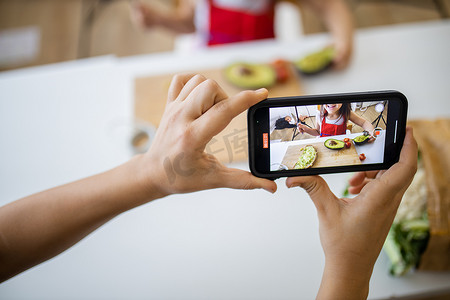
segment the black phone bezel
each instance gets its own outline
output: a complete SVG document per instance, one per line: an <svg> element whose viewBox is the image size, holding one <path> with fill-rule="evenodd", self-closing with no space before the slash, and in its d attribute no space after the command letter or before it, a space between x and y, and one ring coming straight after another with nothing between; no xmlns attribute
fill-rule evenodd
<svg viewBox="0 0 450 300"><path fill-rule="evenodd" d="M272 179L283 177L301 176L334 173L363 171L387 169L398 161L406 130L406 124L408 103L405 95L397 91L391 90L386 91L379 91L333 94L272 98L268 98L249 108L247 116L248 128L249 162L250 170L254 176ZM297 170L270 171L270 140L268 149L262 148L263 138L262 133L269 133L269 126L268 109L271 107L278 107L308 105L331 103L362 102L372 102L381 100L388 100L389 109L388 109L384 159L383 163L362 165L340 166L321 168L312 168ZM388 120L396 120L397 124L393 123Z"/></svg>

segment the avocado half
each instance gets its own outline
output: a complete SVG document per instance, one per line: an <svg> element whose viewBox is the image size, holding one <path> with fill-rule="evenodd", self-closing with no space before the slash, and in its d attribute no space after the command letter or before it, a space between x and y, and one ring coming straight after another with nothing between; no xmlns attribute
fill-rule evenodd
<svg viewBox="0 0 450 300"><path fill-rule="evenodd" d="M334 139L328 139L324 142L324 146L328 148L328 149L335 150L339 150L344 148L346 143L340 140Z"/></svg>
<svg viewBox="0 0 450 300"><path fill-rule="evenodd" d="M294 63L296 67L302 74L311 75L316 74L328 68L332 63L333 58L335 53L334 48L330 47L326 47L320 51L310 54Z"/></svg>
<svg viewBox="0 0 450 300"><path fill-rule="evenodd" d="M368 142L370 138L370 136L368 135L363 135L365 134L358 136L353 139L354 143L357 145L362 145Z"/></svg>
<svg viewBox="0 0 450 300"><path fill-rule="evenodd" d="M251 89L266 88L272 86L276 81L276 74L274 70L271 66L264 64L235 63L225 68L225 76L228 81L234 85L240 88L247 89Z"/></svg>

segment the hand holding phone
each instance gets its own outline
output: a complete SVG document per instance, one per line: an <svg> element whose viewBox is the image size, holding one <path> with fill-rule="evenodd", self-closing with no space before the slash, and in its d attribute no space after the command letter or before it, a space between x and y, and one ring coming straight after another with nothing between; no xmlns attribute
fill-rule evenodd
<svg viewBox="0 0 450 300"><path fill-rule="evenodd" d="M249 162L252 173L258 177L273 178L329 173L386 169L398 161L405 133L407 110L407 101L404 95L396 91L371 92L277 98L269 98L251 107L248 112ZM292 116L297 124L295 128L280 128L275 125L277 120Z"/></svg>
<svg viewBox="0 0 450 300"><path fill-rule="evenodd" d="M356 173L350 180L351 192L360 194L353 198L339 198L334 195L323 178L319 176L310 176L294 177L286 179L286 185L290 188L298 186L304 189L308 193L316 208L319 221L320 240L325 254L325 267L319 292L317 298L324 299L334 298L345 299L366 299L373 267L382 247L404 193L412 181L417 168L417 146L411 130L407 130L399 161L386 171L373 171Z"/></svg>

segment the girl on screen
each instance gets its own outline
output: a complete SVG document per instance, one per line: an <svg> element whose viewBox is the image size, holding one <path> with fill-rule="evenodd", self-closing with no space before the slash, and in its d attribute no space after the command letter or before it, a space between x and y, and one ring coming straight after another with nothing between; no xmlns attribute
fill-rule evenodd
<svg viewBox="0 0 450 300"><path fill-rule="evenodd" d="M341 103L337 104L323 104L316 115L316 128L310 128L300 123L298 125L298 130L302 133L306 132L307 133L314 136L326 137L327 136L342 135L346 134L347 124L349 120L362 128L372 134L375 128L370 122L351 111L350 103Z"/></svg>

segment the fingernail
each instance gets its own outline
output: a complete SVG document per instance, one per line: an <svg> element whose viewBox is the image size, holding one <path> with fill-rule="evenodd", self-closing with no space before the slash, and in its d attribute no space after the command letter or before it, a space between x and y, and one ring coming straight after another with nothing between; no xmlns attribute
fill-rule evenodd
<svg viewBox="0 0 450 300"><path fill-rule="evenodd" d="M257 93L262 93L267 91L267 89L263 88L261 88L255 91Z"/></svg>
<svg viewBox="0 0 450 300"><path fill-rule="evenodd" d="M290 184L286 187L291 188L296 187L299 185L295 183L291 183L293 184Z"/></svg>
<svg viewBox="0 0 450 300"><path fill-rule="evenodd" d="M272 194L276 193L275 192L275 190L269 188L265 188L263 189Z"/></svg>

